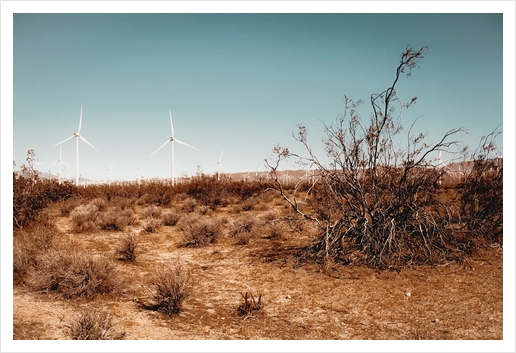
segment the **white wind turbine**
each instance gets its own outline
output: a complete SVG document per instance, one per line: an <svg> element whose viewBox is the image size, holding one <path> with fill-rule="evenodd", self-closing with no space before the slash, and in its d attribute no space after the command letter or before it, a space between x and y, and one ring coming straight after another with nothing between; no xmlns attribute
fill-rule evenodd
<svg viewBox="0 0 516 353"><path fill-rule="evenodd" d="M79 138L84 142L100 153L97 149L82 136L81 137L80 133L82 122L82 103L81 105L80 118L79 127L77 132L73 133L73 135L61 142L53 146L53 147L61 144L71 139L75 138L76 140L76 169L75 173L76 181L76 186L80 185L79 184Z"/></svg>
<svg viewBox="0 0 516 353"><path fill-rule="evenodd" d="M221 154L218 160L218 161L208 164L206 165L210 165L217 164L217 173L220 173L220 167L221 167L225 170L226 170L224 166L221 164L221 160L223 153L223 149L221 153Z"/></svg>
<svg viewBox="0 0 516 353"><path fill-rule="evenodd" d="M56 163L58 163L58 183L61 184L61 163L65 164L66 166L70 167L68 164L63 161L62 160L62 147L60 144L60 150L59 159L50 165L49 164L49 168Z"/></svg>
<svg viewBox="0 0 516 353"><path fill-rule="evenodd" d="M131 165L132 165L138 169L138 186L140 186L141 175L140 173L141 169L142 169L147 165L144 165L140 167L137 166L131 163Z"/></svg>
<svg viewBox="0 0 516 353"><path fill-rule="evenodd" d="M169 143L171 143L171 178L172 186L176 185L175 184L174 175L174 142L184 145L193 149L198 150L198 149L183 142L179 140L174 137L174 131L171 112L169 109L171 128L171 137L160 147L154 152L150 155L152 156Z"/></svg>
<svg viewBox="0 0 516 353"><path fill-rule="evenodd" d="M111 170L114 163L113 161L111 165L107 170L108 172L108 185L112 184L111 183Z"/></svg>

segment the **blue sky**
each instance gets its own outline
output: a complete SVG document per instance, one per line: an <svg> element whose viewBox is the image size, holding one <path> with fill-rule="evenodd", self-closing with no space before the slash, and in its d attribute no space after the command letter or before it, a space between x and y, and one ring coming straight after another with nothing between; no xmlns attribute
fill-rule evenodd
<svg viewBox="0 0 516 353"><path fill-rule="evenodd" d="M415 128L428 134L431 142L451 128L466 127L472 134L459 136L464 143L476 147L479 139L502 123L503 33L502 14L140 14L33 14L14 14L13 54L14 72L13 159L17 164L24 163L27 149L34 149L41 164L38 169L45 172L59 156L59 147L51 147L77 131L81 103L83 107L82 135L102 153L80 142L80 173L93 180L106 180L112 163L112 179L134 180L139 173L132 164L143 166L142 177L170 177L170 147L149 156L170 137L169 108L173 115L176 138L196 147L197 151L175 144L176 177L183 173L193 175L200 164L202 172L216 172L216 166L206 165L216 161L223 150L222 164L228 172L263 170L260 161L269 156L277 143L302 153L291 133L299 122L307 126L312 145L322 153L323 122L329 123L344 110L343 95L368 101L371 93L378 93L391 85L401 52L409 45L415 48L430 45L428 55L408 79L403 78L398 85L399 95L407 100L418 95L418 103L404 114L406 128L421 115ZM71 166L68 177L75 173L75 142L69 141L62 145L63 160ZM371 110L369 104L363 104L361 112L367 120ZM49 169L56 174L56 164Z"/></svg>

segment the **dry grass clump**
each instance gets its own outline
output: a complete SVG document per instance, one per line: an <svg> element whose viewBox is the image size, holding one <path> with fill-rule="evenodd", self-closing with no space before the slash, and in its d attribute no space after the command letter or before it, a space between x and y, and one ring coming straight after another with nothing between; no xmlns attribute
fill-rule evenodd
<svg viewBox="0 0 516 353"><path fill-rule="evenodd" d="M58 235L58 231L52 227L36 226L36 227L27 231L22 231L14 232L13 237L13 279L15 284L23 283L25 277L35 263L36 257L40 254L45 252L54 247Z"/></svg>
<svg viewBox="0 0 516 353"><path fill-rule="evenodd" d="M254 209L258 204L259 203L257 199L253 197L247 198L249 199L244 200L241 206L242 207L242 211L250 211Z"/></svg>
<svg viewBox="0 0 516 353"><path fill-rule="evenodd" d="M175 226L181 218L181 215L174 210L169 210L168 212L164 212L162 217L163 223L166 226Z"/></svg>
<svg viewBox="0 0 516 353"><path fill-rule="evenodd" d="M97 206L90 204L87 205L81 205L77 207L70 212L70 217L72 221L73 226L76 233L80 233L97 230L96 220L99 213Z"/></svg>
<svg viewBox="0 0 516 353"><path fill-rule="evenodd" d="M240 221L237 226L233 228L230 232L230 236L236 238L236 245L245 245L249 244L250 240L257 234L260 224L259 220L255 217L247 217Z"/></svg>
<svg viewBox="0 0 516 353"><path fill-rule="evenodd" d="M163 225L163 221L160 219L152 217L146 217L142 222L143 230L148 233L154 233Z"/></svg>
<svg viewBox="0 0 516 353"><path fill-rule="evenodd" d="M154 288L154 293L153 298L156 302L155 309L159 311L163 312L169 316L180 313L182 309L183 302L191 295L192 285L188 269L178 260L174 264L158 269L152 277L152 285Z"/></svg>
<svg viewBox="0 0 516 353"><path fill-rule="evenodd" d="M113 206L117 206L121 208L123 210L132 208L133 202L130 198L118 196L114 196L110 201L110 204Z"/></svg>
<svg viewBox="0 0 516 353"><path fill-rule="evenodd" d="M68 330L68 336L73 340L116 340L123 339L127 333L123 332L116 332L111 329L118 323L114 323L112 315L108 311L84 310L73 318L73 320L70 324L66 326Z"/></svg>
<svg viewBox="0 0 516 353"><path fill-rule="evenodd" d="M198 204L197 200L191 197L189 197L184 200L183 205L181 209L182 210L186 212L194 212Z"/></svg>
<svg viewBox="0 0 516 353"><path fill-rule="evenodd" d="M237 313L245 319L255 316L255 312L259 311L261 309L262 305L261 300L262 296L260 293L258 300L256 300L252 294L253 293L249 293L247 291L245 295L241 293L242 297L244 301L237 309Z"/></svg>
<svg viewBox="0 0 516 353"><path fill-rule="evenodd" d="M123 210L118 206L114 207L109 207L106 211L99 214L97 218L97 225L103 230L124 230L127 226L135 224L136 219L135 212L131 209L127 209Z"/></svg>
<svg viewBox="0 0 516 353"><path fill-rule="evenodd" d="M183 246L188 247L195 247L204 246L215 242L222 234L223 226L221 220L216 218L199 218L199 215L191 214L180 218L182 219L178 222L178 226L183 232Z"/></svg>
<svg viewBox="0 0 516 353"><path fill-rule="evenodd" d="M93 199L89 204L96 206L99 212L103 212L108 206L108 202L106 198L96 197L98 198Z"/></svg>
<svg viewBox="0 0 516 353"><path fill-rule="evenodd" d="M116 253L120 260L132 262L136 261L137 257L138 239L136 233L131 233L129 234L125 234L121 239L116 249Z"/></svg>
<svg viewBox="0 0 516 353"><path fill-rule="evenodd" d="M142 209L141 214L143 218L150 218L148 217L157 218L161 218L162 214L162 209L159 207L154 205L150 205Z"/></svg>
<svg viewBox="0 0 516 353"><path fill-rule="evenodd" d="M60 249L53 249L41 254L35 259L35 263L30 272L28 283L32 288L43 291L53 291L68 299L83 297L90 298L100 294L109 294L117 292L120 288L121 283L119 275L113 263L103 256L96 256L80 254L73 250L64 247Z"/></svg>
<svg viewBox="0 0 516 353"><path fill-rule="evenodd" d="M58 206L61 216L66 216L70 215L71 211L75 209L76 207L80 206L80 202L78 199L74 198L67 198L69 199L57 201Z"/></svg>

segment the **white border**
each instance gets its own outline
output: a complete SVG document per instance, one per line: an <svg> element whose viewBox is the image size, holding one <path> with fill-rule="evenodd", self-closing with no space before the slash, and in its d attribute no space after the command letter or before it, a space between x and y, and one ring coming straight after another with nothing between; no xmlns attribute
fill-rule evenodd
<svg viewBox="0 0 516 353"><path fill-rule="evenodd" d="M1 153L1 169L2 263L9 266L2 266L1 351L80 352L93 351L134 352L151 350L156 352L177 351L205 351L218 352L263 351L306 352L326 351L330 352L345 351L419 352L428 351L486 352L490 351L515 352L514 334L515 330L514 319L514 209L514 182L515 178L514 163L515 139L508 134L514 131L515 63L515 3L511 1L341 1L277 1L273 2L247 1L104 1L1 1L1 8ZM506 216L504 247L504 341L429 341L425 342L403 341L201 341L119 341L97 342L43 341L12 341L12 334L12 237L12 184L13 88L12 56L13 34L13 13L135 13L253 13L331 13L335 12L356 13L504 13L504 123L503 130L509 132L504 139L505 174L506 178L504 190L504 212Z"/></svg>

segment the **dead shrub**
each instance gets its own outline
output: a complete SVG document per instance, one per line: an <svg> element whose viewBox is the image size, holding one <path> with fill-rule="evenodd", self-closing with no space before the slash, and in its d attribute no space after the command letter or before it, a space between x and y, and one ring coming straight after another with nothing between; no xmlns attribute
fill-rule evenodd
<svg viewBox="0 0 516 353"><path fill-rule="evenodd" d="M166 226L175 226L181 218L181 215L176 212L177 211L171 210L167 212L164 212L163 214L163 218L162 216L163 222L163 224Z"/></svg>
<svg viewBox="0 0 516 353"><path fill-rule="evenodd" d="M287 231L287 227L283 222L277 221L275 222L271 222L266 224L264 228L265 228L266 234L267 232L266 238L272 239L277 238L281 238L286 231Z"/></svg>
<svg viewBox="0 0 516 353"><path fill-rule="evenodd" d="M117 206L121 209L123 210L132 208L133 203L131 199L124 197L118 196L116 196L110 200L110 204L113 206Z"/></svg>
<svg viewBox="0 0 516 353"><path fill-rule="evenodd" d="M88 309L83 311L74 317L72 322L67 327L69 337L73 340L116 340L123 339L127 333L124 332L117 332L113 331L113 327L117 324L113 322L113 316L107 311L90 310Z"/></svg>
<svg viewBox="0 0 516 353"><path fill-rule="evenodd" d="M163 224L163 220L151 217L148 217L142 221L143 228L145 232L149 233L153 233L157 231Z"/></svg>
<svg viewBox="0 0 516 353"><path fill-rule="evenodd" d="M191 294L191 285L190 274L186 267L178 260L175 263L167 267L158 269L152 277L152 284L154 288L154 293L153 298L156 302L155 309L159 311L163 312L169 316L180 313L182 309L182 304Z"/></svg>
<svg viewBox="0 0 516 353"><path fill-rule="evenodd" d="M52 249L36 257L35 263L30 272L28 283L32 288L43 291L53 291L68 299L78 298L80 297L91 298L97 295L114 293L120 290L121 281L113 263L103 256L84 255L67 248Z"/></svg>
<svg viewBox="0 0 516 353"><path fill-rule="evenodd" d="M80 206L80 202L78 199L74 198L70 198L68 199L59 201L58 204L61 216L69 216L72 210L73 210L77 207Z"/></svg>
<svg viewBox="0 0 516 353"><path fill-rule="evenodd" d="M75 232L80 233L97 230L96 220L99 212L97 206L89 204L90 205L82 205L75 208L70 214Z"/></svg>
<svg viewBox="0 0 516 353"><path fill-rule="evenodd" d="M195 215L190 215L182 218L178 224L179 228L183 231L183 246L188 247L195 247L204 246L208 244L213 243L221 236L223 227L221 222L219 219L211 218L199 218Z"/></svg>
<svg viewBox="0 0 516 353"><path fill-rule="evenodd" d="M198 203L194 198L188 197L188 198L184 200L182 208L183 211L188 212L194 212L196 208Z"/></svg>
<svg viewBox="0 0 516 353"><path fill-rule="evenodd" d="M252 237L256 236L259 228L260 224L259 220L255 217L247 217L240 221L237 226L233 228L230 232L230 236L236 238L236 245L248 245Z"/></svg>
<svg viewBox="0 0 516 353"><path fill-rule="evenodd" d="M109 207L106 211L99 214L97 218L97 225L103 230L124 230L127 226L135 224L136 218L133 209L127 209L123 210L118 206L114 207Z"/></svg>
<svg viewBox="0 0 516 353"><path fill-rule="evenodd" d="M107 199L98 197L99 198L96 198L91 201L90 200L90 204L96 206L99 212L103 212L108 207L108 203Z"/></svg>
<svg viewBox="0 0 516 353"><path fill-rule="evenodd" d="M148 217L156 218L160 218L162 215L162 209L159 207L154 205L150 205L144 208L143 208L141 212L142 218L150 218Z"/></svg>
<svg viewBox="0 0 516 353"><path fill-rule="evenodd" d="M54 227L38 226L28 230L14 232L13 237L13 280L15 284L20 284L24 282L25 277L35 263L37 257L40 253L45 252L54 247L59 233Z"/></svg>
<svg viewBox="0 0 516 353"><path fill-rule="evenodd" d="M244 301L241 305L239 305L237 309L237 313L245 319L255 317L256 312L260 310L262 307L261 299L262 295L260 294L257 301L251 293L246 292L245 296L242 292L241 295Z"/></svg>
<svg viewBox="0 0 516 353"><path fill-rule="evenodd" d="M249 198L243 201L241 206L243 211L250 211L254 209L258 204L258 200L256 198L252 197Z"/></svg>
<svg viewBox="0 0 516 353"><path fill-rule="evenodd" d="M132 262L136 261L137 257L138 239L136 233L129 233L131 234L126 234L122 237L116 250L117 255L120 260Z"/></svg>

